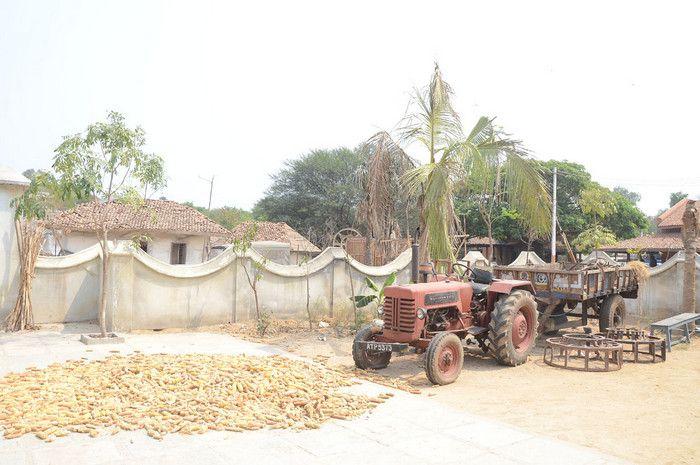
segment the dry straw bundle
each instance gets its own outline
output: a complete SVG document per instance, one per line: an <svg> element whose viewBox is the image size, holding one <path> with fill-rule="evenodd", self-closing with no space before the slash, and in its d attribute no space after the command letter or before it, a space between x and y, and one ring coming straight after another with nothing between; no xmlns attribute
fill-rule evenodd
<svg viewBox="0 0 700 465"><path fill-rule="evenodd" d="M44 369L31 368L22 373L8 375L0 380L0 427L4 428L4 437L9 439L32 433L45 442L75 432L98 436L101 429L111 428L113 432L143 429L153 438L160 439L167 433L202 433L209 430L239 431L266 428L289 428L300 429L317 428L329 418L346 419L358 416L387 399L392 394L383 394L376 398L340 392L340 388L354 384L350 377L315 365L278 356L261 357L193 354L183 355L137 355L130 356L112 356L104 360L91 362L75 361L51 365Z"/></svg>
<svg viewBox="0 0 700 465"><path fill-rule="evenodd" d="M645 283L649 279L650 275L650 271L648 266L644 263L640 261L637 260L633 261L629 261L628 265L634 272L640 284Z"/></svg>

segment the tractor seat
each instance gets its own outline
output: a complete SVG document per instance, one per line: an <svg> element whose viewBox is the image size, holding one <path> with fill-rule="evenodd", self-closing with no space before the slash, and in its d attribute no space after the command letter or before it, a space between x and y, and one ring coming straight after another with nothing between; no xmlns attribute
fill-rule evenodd
<svg viewBox="0 0 700 465"><path fill-rule="evenodd" d="M473 290L473 294L476 296L481 295L488 291L488 290L490 286L489 284L485 284L474 282L469 283L471 284Z"/></svg>

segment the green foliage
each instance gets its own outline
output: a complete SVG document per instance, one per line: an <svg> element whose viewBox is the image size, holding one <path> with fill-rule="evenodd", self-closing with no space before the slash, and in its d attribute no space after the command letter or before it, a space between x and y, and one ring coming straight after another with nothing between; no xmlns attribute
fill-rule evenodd
<svg viewBox="0 0 700 465"><path fill-rule="evenodd" d="M422 90L416 90L413 99L413 111L406 117L401 138L408 143L419 142L429 151L429 162L408 172L403 178L409 192L421 198L422 212L421 222L428 237L429 256L434 259L455 258L450 234L455 230L456 218L453 201L455 193L461 184L467 183L471 191L478 196L476 202L487 225L492 223L494 213L499 211L498 204L501 199L508 200L512 208L519 213L519 220L540 235L547 235L548 203L548 193L538 165L532 160L519 142L509 138L490 118L481 117L469 133L464 134L461 122L451 103L452 89L442 78L437 63L430 85Z"/></svg>
<svg viewBox="0 0 700 465"><path fill-rule="evenodd" d="M674 192L670 194L669 201L669 207L673 206L680 201L688 197L688 194L680 191L676 192Z"/></svg>
<svg viewBox="0 0 700 465"><path fill-rule="evenodd" d="M256 321L256 329L260 337L263 337L272 322L272 314L266 311L262 311Z"/></svg>
<svg viewBox="0 0 700 465"><path fill-rule="evenodd" d="M365 277L365 283L372 293L365 295L360 295L354 296L355 306L358 308L362 308L373 302L375 302L381 305L383 304L385 289L387 287L393 285L396 280L396 273L391 273L380 287L368 277Z"/></svg>
<svg viewBox="0 0 700 465"><path fill-rule="evenodd" d="M354 176L363 165L364 159L360 151L344 148L329 150L316 150L284 163L284 167L272 177L272 184L266 192L264 197L257 202L253 210L254 217L259 220L286 222L293 228L305 235L310 232L310 236L320 237L328 232L332 233L344 227L352 226L355 220L355 210L362 197L361 189Z"/></svg>
<svg viewBox="0 0 700 465"><path fill-rule="evenodd" d="M607 228L620 240L627 239L639 236L641 233L649 231L650 225L648 217L636 207L636 205L626 196L620 193L613 193L615 213L606 217L601 221L601 225Z"/></svg>
<svg viewBox="0 0 700 465"><path fill-rule="evenodd" d="M193 207L213 221L230 230L242 222L253 220L253 216L251 212L236 207L226 206L218 208L214 208L210 210L204 207L195 206L192 202L186 202L183 204Z"/></svg>
<svg viewBox="0 0 700 465"><path fill-rule="evenodd" d="M599 220L615 213L615 199L612 193L607 189L595 183L591 183L585 190L581 192L581 196L579 202L583 213L592 216L594 224L597 224Z"/></svg>
<svg viewBox="0 0 700 465"><path fill-rule="evenodd" d="M606 228L600 225L595 225L580 233L572 242L572 246L577 250L584 253L588 253L602 246L615 243L617 240L614 234Z"/></svg>
<svg viewBox="0 0 700 465"><path fill-rule="evenodd" d="M639 193L631 191L626 188L618 186L613 189L614 194L619 194L621 195L631 202L636 205L641 199L641 195Z"/></svg>
<svg viewBox="0 0 700 465"><path fill-rule="evenodd" d="M100 122L90 125L85 132L65 137L62 143L56 148L53 166L60 191L64 197L72 195L81 199L89 196L95 200L110 201L122 195L130 188L151 186L161 188L165 185L164 162L159 156L144 152L145 134L141 127L130 128L126 125L124 117L116 112L108 112L107 122Z"/></svg>
<svg viewBox="0 0 700 465"><path fill-rule="evenodd" d="M583 165L566 161L550 160L542 164L547 182L551 186L552 168L558 167L557 214L559 222L566 235L570 238L575 238L585 231L590 230L590 225L598 223L605 228L609 230L619 239L631 238L649 230L650 222L635 204L635 200L639 198L639 194L620 187L615 188L612 192L592 181L590 175ZM604 205L597 205L595 201L602 201ZM586 212L582 207L586 204Z"/></svg>

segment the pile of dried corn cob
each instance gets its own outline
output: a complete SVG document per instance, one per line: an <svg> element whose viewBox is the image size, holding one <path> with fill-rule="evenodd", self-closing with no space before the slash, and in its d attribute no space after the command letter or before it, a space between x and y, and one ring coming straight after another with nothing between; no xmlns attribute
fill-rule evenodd
<svg viewBox="0 0 700 465"><path fill-rule="evenodd" d="M100 361L73 361L53 364L44 369L31 368L22 373L8 375L0 380L0 424L7 439L31 433L46 441L75 432L98 436L102 429L109 428L113 431L145 429L149 436L159 439L168 433L200 433L210 430L240 431L267 428L317 428L329 418L347 419L360 415L392 395L383 394L376 398L340 392L339 388L353 384L349 376L320 366L278 356L263 357L191 354L183 355L136 355L131 356L112 356Z"/></svg>

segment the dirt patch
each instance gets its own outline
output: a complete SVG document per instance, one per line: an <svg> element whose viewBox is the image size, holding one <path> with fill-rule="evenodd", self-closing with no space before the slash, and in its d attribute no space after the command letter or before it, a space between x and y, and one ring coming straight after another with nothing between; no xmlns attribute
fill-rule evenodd
<svg viewBox="0 0 700 465"><path fill-rule="evenodd" d="M371 375L387 382L395 381L453 407L502 421L536 433L587 446L637 463L672 464L696 463L700 450L697 434L700 429L700 412L697 397L698 383L700 379L700 342L696 338L691 345L675 345L666 363L646 364L626 363L620 371L605 373L574 372L548 366L542 360L543 344L539 343L535 353L526 364L516 367L502 367L476 347L466 352L464 369L459 379L451 386L433 387L424 375L422 357L414 354L393 358L390 366ZM351 353L352 339L351 335L336 335L330 329L276 335L264 341L299 355L325 360L328 365L353 370Z"/></svg>

